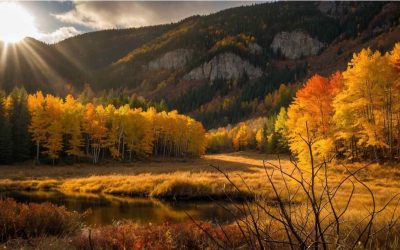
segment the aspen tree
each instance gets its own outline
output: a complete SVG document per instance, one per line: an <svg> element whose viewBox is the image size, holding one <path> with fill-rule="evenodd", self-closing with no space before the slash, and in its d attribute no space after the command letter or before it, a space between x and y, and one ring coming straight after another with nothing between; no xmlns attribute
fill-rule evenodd
<svg viewBox="0 0 400 250"><path fill-rule="evenodd" d="M29 131L31 134L32 139L36 145L36 161L39 162L40 150L40 146L46 139L46 135L47 127L50 125L46 123L50 121L46 119L45 104L45 99L41 91L39 91L34 94L28 96L28 109L30 113L31 120L29 126Z"/></svg>
<svg viewBox="0 0 400 250"><path fill-rule="evenodd" d="M62 108L63 103L60 98L50 95L46 95L46 101L45 108L46 118L45 118L47 126L46 131L47 136L46 141L44 144L45 151L43 152L48 155L50 159L52 159L54 165L55 160L59 158L59 154L63 147L62 138L63 137L62 132L62 122L61 124Z"/></svg>

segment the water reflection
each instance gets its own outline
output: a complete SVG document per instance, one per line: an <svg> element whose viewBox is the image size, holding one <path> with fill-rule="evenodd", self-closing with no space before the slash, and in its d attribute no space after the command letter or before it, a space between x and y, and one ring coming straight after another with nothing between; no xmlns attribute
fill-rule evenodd
<svg viewBox="0 0 400 250"><path fill-rule="evenodd" d="M233 204L217 202L191 202L166 202L154 199L144 198L119 197L108 195L101 195L73 193L67 194L51 191L38 191L36 192L14 192L0 193L0 197L8 197L13 198L19 202L34 202L38 203L45 202L50 202L58 205L62 205L72 211L84 212L90 208L91 212L86 218L86 223L90 225L100 225L109 224L115 221L122 220L132 220L138 223L151 223L156 224L168 221L173 223L186 221L190 220L186 213L187 213L195 219L223 223L228 223L234 220L233 215L221 206L233 208Z"/></svg>

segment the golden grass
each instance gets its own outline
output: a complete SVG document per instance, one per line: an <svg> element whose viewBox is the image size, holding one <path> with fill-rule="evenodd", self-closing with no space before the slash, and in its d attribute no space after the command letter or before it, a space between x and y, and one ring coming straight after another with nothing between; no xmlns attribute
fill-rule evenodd
<svg viewBox="0 0 400 250"><path fill-rule="evenodd" d="M0 190L56 190L66 193L76 192L85 193L97 193L130 196L152 197L168 199L192 199L223 198L228 195L234 198L248 197L251 193L246 189L245 182L254 193L272 196L271 188L267 183L262 159L278 164L277 158L252 152L240 152L228 154L207 155L199 159L180 161L170 161L137 162L130 164L108 164L96 166L90 165L56 166L32 166L26 165L1 167ZM400 169L396 166L387 166L373 165L357 175L372 188L376 195L378 201L382 203L389 198L390 194L400 193ZM337 183L345 174L344 169L332 163L330 173L330 179L332 183ZM243 192L238 192L231 186L223 175L209 165L219 166L240 188ZM355 198L363 203L368 198L368 194L365 189L357 187ZM275 175L274 179L278 189L283 189L283 183L280 176ZM280 163L286 168L290 168L290 163L287 158L283 158ZM351 185L347 184L343 188L344 199L346 193L350 191ZM356 164L347 166L355 170L362 164ZM298 197L299 200L305 197Z"/></svg>

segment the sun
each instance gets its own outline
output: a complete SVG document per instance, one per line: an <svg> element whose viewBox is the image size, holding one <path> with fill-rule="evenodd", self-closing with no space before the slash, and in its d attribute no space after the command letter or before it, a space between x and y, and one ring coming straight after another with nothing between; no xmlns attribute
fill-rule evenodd
<svg viewBox="0 0 400 250"><path fill-rule="evenodd" d="M35 36L37 33L32 15L19 5L15 3L7 2L0 2L0 40L6 43L14 43L18 42L24 38L28 36Z"/></svg>

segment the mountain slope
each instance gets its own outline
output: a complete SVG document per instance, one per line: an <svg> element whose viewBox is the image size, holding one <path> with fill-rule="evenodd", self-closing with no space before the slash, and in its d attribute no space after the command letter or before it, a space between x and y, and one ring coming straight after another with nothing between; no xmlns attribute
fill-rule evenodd
<svg viewBox="0 0 400 250"><path fill-rule="evenodd" d="M400 3L392 2L273 2L229 9L206 16L194 16L173 24L132 29L99 31L74 37L53 45L47 45L30 39L31 52L17 48L19 57L8 53L2 55L13 70L6 70L0 83L3 88L9 89L14 85L24 84L30 90L46 88L50 91L79 92L86 82L96 92L113 88L125 88L129 93L143 96L154 101L166 100L169 107L190 114L203 121L208 128L235 122L253 116L275 111L265 104L265 97L280 88L282 83L297 83L312 73L328 74L344 67L352 53L363 47L371 47L385 52L400 40ZM51 70L39 70L26 63L16 66L16 60L10 58L15 57L22 61L34 58L34 53L45 62ZM65 87L67 82L72 84Z"/></svg>
<svg viewBox="0 0 400 250"><path fill-rule="evenodd" d="M177 24L171 24L167 25L162 25L119 30L108 30L82 34L62 41L52 46L58 50L79 62L85 69L94 70L110 65L134 49L141 46L146 43L161 35L165 32L175 27Z"/></svg>
<svg viewBox="0 0 400 250"><path fill-rule="evenodd" d="M1 63L0 72L0 88L10 91L15 86L24 86L27 90L32 91L39 89L48 92L64 93L70 89L68 83L73 82L79 82L84 80L84 72L72 62L62 55L59 51L48 45L31 38L27 38L16 44L5 44L0 42L0 59Z"/></svg>

